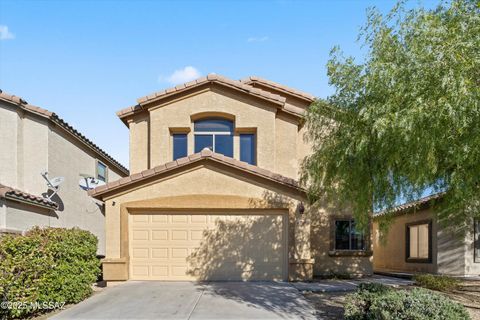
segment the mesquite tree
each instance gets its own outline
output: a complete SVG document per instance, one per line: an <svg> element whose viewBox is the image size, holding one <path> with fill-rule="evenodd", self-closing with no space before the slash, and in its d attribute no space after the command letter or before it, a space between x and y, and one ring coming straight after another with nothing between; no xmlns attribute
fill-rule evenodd
<svg viewBox="0 0 480 320"><path fill-rule="evenodd" d="M373 9L369 10L367 22L359 37L367 52L360 63L351 57L344 57L339 48L334 48L327 66L329 79L336 92L325 101L319 99L310 107L306 121L308 132L307 137L313 146L313 154L304 160L302 180L308 187L312 201L324 196L350 208L363 227L374 208L392 209L400 196L408 200L416 198L427 188L446 193L436 210L440 220L448 220L451 225L462 226L473 217L479 217L480 207L480 0L453 0L439 4L435 9L406 9L404 3L400 3L386 16Z"/></svg>

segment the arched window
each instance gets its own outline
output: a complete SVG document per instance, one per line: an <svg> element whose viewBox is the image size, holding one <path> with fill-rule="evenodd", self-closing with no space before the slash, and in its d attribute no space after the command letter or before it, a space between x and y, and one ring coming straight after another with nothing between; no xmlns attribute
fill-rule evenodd
<svg viewBox="0 0 480 320"><path fill-rule="evenodd" d="M194 126L194 133L195 153L202 151L204 148L208 148L214 152L222 154L229 157L233 157L233 122L229 120L221 118L208 118L195 121Z"/></svg>

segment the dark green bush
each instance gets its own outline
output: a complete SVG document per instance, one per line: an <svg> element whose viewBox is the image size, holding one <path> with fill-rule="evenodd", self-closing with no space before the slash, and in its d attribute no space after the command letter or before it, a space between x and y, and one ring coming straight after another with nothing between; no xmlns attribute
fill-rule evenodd
<svg viewBox="0 0 480 320"><path fill-rule="evenodd" d="M89 232L75 228L71 229L53 228L34 228L24 236L5 236L0 239L0 292L1 302L19 302L28 304L33 303L76 303L88 297L92 292L92 285L96 280L99 273L99 261L96 256L97 246L97 238ZM43 311L34 307L22 308L0 308L0 316L9 318L20 317Z"/></svg>
<svg viewBox="0 0 480 320"><path fill-rule="evenodd" d="M459 280L451 277L427 274L419 274L414 277L415 283L416 285L427 288L432 290L445 291L451 291L459 287L460 282Z"/></svg>
<svg viewBox="0 0 480 320"><path fill-rule="evenodd" d="M440 294L421 288L416 288L412 290L398 289L391 288L378 284L362 284L355 293L346 296L345 313L346 320L367 320L371 319L380 320L394 319L423 320L434 319L438 320L443 319L470 319L469 314L463 306L454 302Z"/></svg>

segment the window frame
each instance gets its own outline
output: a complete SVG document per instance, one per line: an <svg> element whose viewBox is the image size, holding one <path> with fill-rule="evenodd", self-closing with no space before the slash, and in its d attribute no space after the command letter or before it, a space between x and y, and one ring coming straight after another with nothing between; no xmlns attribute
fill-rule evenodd
<svg viewBox="0 0 480 320"><path fill-rule="evenodd" d="M351 234L352 227L352 223L354 223L355 219L346 217L337 217L332 220L332 227L333 233L332 237L333 243L332 248L334 252L366 252L369 244L367 240L368 238L367 233L363 233L363 249L352 249L352 232ZM337 222L349 222L348 232L349 240L349 249L337 249L337 230L336 228Z"/></svg>
<svg viewBox="0 0 480 320"><path fill-rule="evenodd" d="M429 220L424 220L407 223L405 225L405 263L432 263L432 219L427 219ZM410 258L410 227L424 225L428 225L428 258Z"/></svg>
<svg viewBox="0 0 480 320"><path fill-rule="evenodd" d="M239 157L240 161L242 161L248 163L252 165L257 165L257 137L256 132L242 132L238 134L239 138ZM242 136L251 136L254 138L252 139L253 145L253 163L250 163L246 161L242 160L242 144L241 139L242 141Z"/></svg>
<svg viewBox="0 0 480 320"><path fill-rule="evenodd" d="M212 136L212 148L213 148L212 152L216 152L216 136L231 136L232 138L232 159L234 156L234 152L235 148L234 143L234 139L235 125L234 121L233 121L229 119L218 117L206 117L208 118L203 118L197 119L193 122L194 132L193 146L194 152L196 149L196 136L205 135ZM196 131L195 128L195 123L199 121L213 120L215 119L219 119L233 123L232 124L232 130L231 132L227 131ZM200 151L196 151L196 152L200 152L203 150L198 150Z"/></svg>
<svg viewBox="0 0 480 320"><path fill-rule="evenodd" d="M108 175L109 167L103 162L97 159L96 158L95 171L95 178L98 180L102 181L106 183L108 183ZM99 179L99 165L103 165L105 168L105 175L104 180Z"/></svg>
<svg viewBox="0 0 480 320"><path fill-rule="evenodd" d="M171 148L172 154L172 160L174 161L180 158L188 156L188 132L171 132L172 150ZM186 151L184 156L177 158L175 158L175 136L181 136L179 135L185 136L186 140Z"/></svg>

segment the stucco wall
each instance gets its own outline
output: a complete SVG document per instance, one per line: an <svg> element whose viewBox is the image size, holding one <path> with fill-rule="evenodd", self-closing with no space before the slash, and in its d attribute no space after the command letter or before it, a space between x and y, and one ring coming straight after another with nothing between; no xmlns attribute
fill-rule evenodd
<svg viewBox="0 0 480 320"><path fill-rule="evenodd" d="M235 129L234 144L234 158L240 159L239 142L238 135L242 132L256 132L257 160L258 166L289 177L298 178L299 163L308 150L304 146L303 138L299 138L299 127L300 119L290 115L278 113L277 106L265 101L219 86L212 85L211 87L199 88L187 94L183 94L166 102L149 105L149 113L129 119L130 137L130 169L132 174L173 160L171 132L183 132L188 134L188 154L194 153L194 143L193 122L196 118L204 116L223 116L234 120ZM149 145L144 143L149 140Z"/></svg>
<svg viewBox="0 0 480 320"><path fill-rule="evenodd" d="M55 212L7 200L4 207L0 209L0 228L11 230L25 231L36 225L42 226L65 227L77 227L93 232L99 239L99 254L105 254L105 220L101 203L88 196L86 192L79 187L80 174L96 175L96 154L58 126L54 125L44 118L24 112L17 113L17 108L3 103L0 107L0 136L3 151L0 155L0 183L40 196L48 191L47 185L40 173L48 171L50 177L63 176L66 180L61 184L59 193L51 199L59 204L59 209ZM108 176L110 181L120 179L121 173L115 168L109 167Z"/></svg>
<svg viewBox="0 0 480 320"><path fill-rule="evenodd" d="M15 111L15 108L0 101L0 144L1 148L0 157L0 183L7 185L17 185L17 139L18 129L17 131L18 123L18 115Z"/></svg>
<svg viewBox="0 0 480 320"><path fill-rule="evenodd" d="M129 164L130 174L133 174L149 168L150 165L149 160L149 120L148 115L142 114L135 117L129 123L129 145L130 151Z"/></svg>
<svg viewBox="0 0 480 320"><path fill-rule="evenodd" d="M479 262L475 262L474 259L474 232L473 228L471 228L466 236L464 244L465 250L465 274L468 275L476 275L476 276L480 275L480 264L480 260L476 260L479 261Z"/></svg>
<svg viewBox="0 0 480 320"><path fill-rule="evenodd" d="M385 246L380 241L379 236L378 223L374 222L374 269L378 271L388 271L419 272L434 273L450 275L480 275L480 263L474 263L473 240L473 232L468 233L456 232L452 226L445 227L438 223L434 214L433 209L430 208L416 212L402 214L394 217L387 236ZM406 224L426 220L432 220L432 263L412 263L406 262Z"/></svg>
<svg viewBox="0 0 480 320"><path fill-rule="evenodd" d="M46 191L45 186L45 182L41 174L41 172L48 170L48 158L49 136L48 121L46 119L25 114L21 121L23 127L22 130L22 140L19 145L22 151L22 155L19 156L18 171L18 184L17 186L20 190L34 194L39 195Z"/></svg>
<svg viewBox="0 0 480 320"><path fill-rule="evenodd" d="M267 203L274 203L284 201L297 201L280 192L276 192L275 188L264 186L264 187L245 181L241 174L234 174L217 167L213 168L201 166L159 180L150 185L141 187L111 198L106 201L106 223L107 245L106 252L108 258L120 258L120 207L122 203L173 196L192 195L237 195L254 199L262 199ZM251 201L252 209L261 204ZM216 183L207 183L212 180ZM111 204L115 201L115 205Z"/></svg>
<svg viewBox="0 0 480 320"><path fill-rule="evenodd" d="M335 207L324 203L317 203L311 210L310 216L311 222L311 242L312 256L315 260L314 269L314 276L324 277L341 275L367 276L373 274L372 257L372 251L370 235L366 235L366 251L346 252L334 251L334 231L333 226L335 219L352 218L351 213L342 211Z"/></svg>
<svg viewBox="0 0 480 320"><path fill-rule="evenodd" d="M412 263L406 262L406 224L418 221L422 221L432 219L430 210L420 212L401 215L394 218L387 235L385 239L385 243L381 243L380 239L380 235L377 222L374 222L373 227L374 231L373 244L374 259L373 260L374 270L379 271L389 271L387 270L410 272L420 272L437 273L437 239L436 235L438 228L434 218L432 222L432 263Z"/></svg>
<svg viewBox="0 0 480 320"><path fill-rule="evenodd" d="M195 166L155 180L149 184L128 190L117 195L106 197L106 227L107 243L106 252L107 259L115 259L126 258L121 254L122 240L122 230L121 225L122 207L125 203L131 205L136 202L154 201L159 198L177 197L186 196L185 201L202 196L209 197L213 196L226 197L223 203L225 210L232 209L248 209L289 207L288 250L288 259L304 259L308 262L311 258L310 249L310 221L307 214L300 215L297 209L299 201L305 201L304 197L296 193L290 193L282 188L277 187L275 183L263 181L259 178L247 179L244 173L214 164L209 165ZM236 202L228 201L229 197L248 198L243 207L239 207ZM202 202L203 209L214 208L222 205L218 197L217 201L211 202L211 207ZM201 207L194 206L189 210L196 210ZM162 209L161 205L153 207Z"/></svg>
<svg viewBox="0 0 480 320"><path fill-rule="evenodd" d="M52 199L61 205L57 212L58 218L51 219L51 225L61 227L72 227L76 226L82 229L89 230L99 238L99 245L98 253L104 255L105 253L105 231L104 223L105 219L101 202L94 199L87 195L87 192L79 187L80 174L87 174L91 176L95 176L97 159L94 153L80 147L78 142L64 134L60 128L55 127L50 131L49 138L49 177L62 176L66 179L62 184L59 193ZM108 175L109 182L120 178L119 172L113 171L109 166Z"/></svg>

